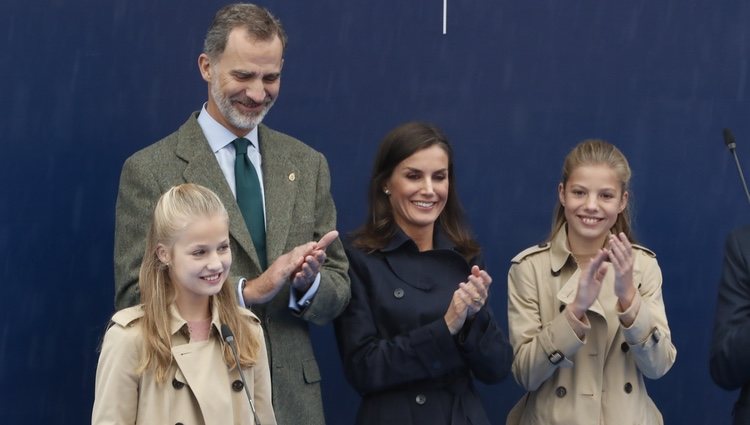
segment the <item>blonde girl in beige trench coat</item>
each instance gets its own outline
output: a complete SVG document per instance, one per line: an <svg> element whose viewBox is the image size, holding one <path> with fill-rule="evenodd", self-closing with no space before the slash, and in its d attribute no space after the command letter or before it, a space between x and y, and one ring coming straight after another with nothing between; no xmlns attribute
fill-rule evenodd
<svg viewBox="0 0 750 425"><path fill-rule="evenodd" d="M656 379L664 375L674 363L676 355L665 313L661 289L662 277L654 252L633 243L628 206L630 169L626 159L616 147L601 140L586 140L574 148L566 158L558 191L560 200L550 241L523 251L513 259L508 278L508 311L510 339L514 349L513 373L517 381L528 391L510 412L507 424L626 425L663 424L661 414L647 393L643 377Z"/></svg>
<svg viewBox="0 0 750 425"><path fill-rule="evenodd" d="M184 184L171 189L162 196L157 204L140 273L139 285L143 304L116 312L105 335L97 369L95 396L92 417L93 425L118 424L250 425L256 422L231 350L221 337L221 324L227 325L234 333L239 359L259 422L264 425L276 425L271 400L271 383L262 329L256 316L238 306L232 285L225 285L232 261L229 245L227 213L218 197L208 189L198 185Z"/></svg>

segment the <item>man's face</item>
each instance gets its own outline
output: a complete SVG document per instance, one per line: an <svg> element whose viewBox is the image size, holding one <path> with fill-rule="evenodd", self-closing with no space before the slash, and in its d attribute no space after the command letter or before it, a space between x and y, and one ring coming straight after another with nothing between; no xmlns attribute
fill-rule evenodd
<svg viewBox="0 0 750 425"><path fill-rule="evenodd" d="M283 47L280 39L276 37L268 41L262 41L250 38L244 28L236 28L230 32L224 52L212 60L205 54L199 56L199 67L204 80L209 83L209 92L207 110L212 117L239 137L243 136L258 125L275 101L279 93L281 71L283 64Z"/></svg>

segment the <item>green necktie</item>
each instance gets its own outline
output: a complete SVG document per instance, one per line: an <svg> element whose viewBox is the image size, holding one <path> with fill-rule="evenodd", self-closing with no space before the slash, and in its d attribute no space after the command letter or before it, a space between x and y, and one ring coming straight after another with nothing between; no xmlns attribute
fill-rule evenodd
<svg viewBox="0 0 750 425"><path fill-rule="evenodd" d="M236 199L253 242L254 246L262 267L265 271L267 264L267 259L265 241L265 226L262 195L259 179L255 169L247 154L247 149L250 141L244 138L238 138L233 141L236 150L235 171Z"/></svg>

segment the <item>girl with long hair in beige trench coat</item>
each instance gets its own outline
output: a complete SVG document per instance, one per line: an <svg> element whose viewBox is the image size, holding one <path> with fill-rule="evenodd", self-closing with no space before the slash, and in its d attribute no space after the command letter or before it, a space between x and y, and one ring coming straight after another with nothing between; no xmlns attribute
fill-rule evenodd
<svg viewBox="0 0 750 425"><path fill-rule="evenodd" d="M631 173L627 160L615 146L600 140L586 140L577 145L566 157L558 190L559 202L556 209L552 232L548 241L524 250L513 259L508 278L508 306L509 332L515 355L512 370L517 381L528 391L510 412L507 424L624 425L663 424L662 416L647 394L643 376L656 379L664 375L674 363L676 355L666 317L661 289L662 281L661 272L653 252L634 243L630 223L628 186Z"/></svg>
<svg viewBox="0 0 750 425"><path fill-rule="evenodd" d="M146 243L146 249L139 276L139 287L143 304L121 310L115 314L105 335L97 369L92 424L163 424L248 425L252 424L275 425L276 419L271 404L271 384L264 339L259 320L248 310L239 307L232 285L225 284L232 261L228 230L228 215L217 195L203 186L184 184L171 188L158 201ZM232 349L221 337L222 324L228 326L233 334L245 380L240 376ZM246 389L254 403L255 417Z"/></svg>

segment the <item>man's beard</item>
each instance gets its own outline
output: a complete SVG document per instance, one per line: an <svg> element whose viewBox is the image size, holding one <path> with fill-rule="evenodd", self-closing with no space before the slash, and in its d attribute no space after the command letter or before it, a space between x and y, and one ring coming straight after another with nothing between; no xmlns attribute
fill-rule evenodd
<svg viewBox="0 0 750 425"><path fill-rule="evenodd" d="M220 112L231 125L237 128L249 131L258 126L275 102L275 98L272 99L268 98L264 101L264 107L260 112L249 115L240 113L234 106L231 98L225 96L217 84L211 84L212 95ZM237 95L234 100L246 103L256 103L243 95Z"/></svg>

